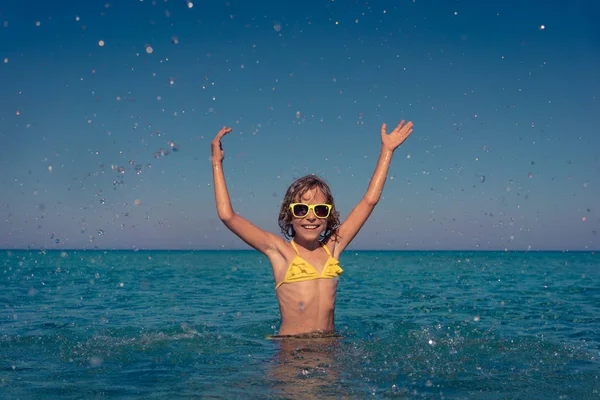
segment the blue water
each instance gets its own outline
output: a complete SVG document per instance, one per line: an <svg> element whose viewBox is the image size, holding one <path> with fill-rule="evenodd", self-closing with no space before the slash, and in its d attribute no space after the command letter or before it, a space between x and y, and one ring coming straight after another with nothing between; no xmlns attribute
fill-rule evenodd
<svg viewBox="0 0 600 400"><path fill-rule="evenodd" d="M148 398L378 398L485 399L600 399L600 255L592 253L430 252L346 252L340 259L345 272L340 281L336 313L336 327L343 338L285 341L267 340L267 336L278 332L279 315L268 259L255 252L163 252L83 251L47 252L5 251L0 254L0 397L5 399Z"/></svg>

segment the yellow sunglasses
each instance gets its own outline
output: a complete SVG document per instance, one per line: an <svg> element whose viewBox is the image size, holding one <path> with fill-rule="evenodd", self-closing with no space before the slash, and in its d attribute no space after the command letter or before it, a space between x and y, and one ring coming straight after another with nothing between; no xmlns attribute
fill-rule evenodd
<svg viewBox="0 0 600 400"><path fill-rule="evenodd" d="M332 208L331 204L316 204L310 205L303 203L291 203L290 208L292 213L295 218L305 218L309 213L311 209L317 218L324 219L328 217Z"/></svg>

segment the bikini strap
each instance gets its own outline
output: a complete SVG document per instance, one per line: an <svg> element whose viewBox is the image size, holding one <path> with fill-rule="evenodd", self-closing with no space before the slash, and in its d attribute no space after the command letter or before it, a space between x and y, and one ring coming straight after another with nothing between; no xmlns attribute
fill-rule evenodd
<svg viewBox="0 0 600 400"><path fill-rule="evenodd" d="M298 249L297 248L293 240L291 240L290 243L292 246L297 255L299 255Z"/></svg>
<svg viewBox="0 0 600 400"><path fill-rule="evenodd" d="M329 256L331 257L331 254L327 246L328 245L326 245L323 243L321 243L322 246L328 255Z"/></svg>

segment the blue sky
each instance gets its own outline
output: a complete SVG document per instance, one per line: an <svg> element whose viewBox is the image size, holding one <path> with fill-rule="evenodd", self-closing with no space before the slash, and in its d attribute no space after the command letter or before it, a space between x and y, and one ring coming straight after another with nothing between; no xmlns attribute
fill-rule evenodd
<svg viewBox="0 0 600 400"><path fill-rule="evenodd" d="M366 191L380 148L379 131L382 121L391 126L403 118L414 122L414 134L396 151L381 202L352 245L354 249L600 250L600 136L600 31L595 20L600 8L594 1L452 1L430 0L382 1L232 1L138 0L73 2L40 0L0 4L0 135L2 142L0 189L0 248L207 249L248 248L219 222L214 205L209 142L224 124L234 129L224 140L225 170L234 210L264 229L278 233L277 215L284 192L295 178L314 172L329 181L343 219Z"/></svg>

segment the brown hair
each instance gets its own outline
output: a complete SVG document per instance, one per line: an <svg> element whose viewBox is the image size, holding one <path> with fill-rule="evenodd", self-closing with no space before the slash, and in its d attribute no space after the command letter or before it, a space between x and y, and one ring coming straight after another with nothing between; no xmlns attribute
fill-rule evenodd
<svg viewBox="0 0 600 400"><path fill-rule="evenodd" d="M335 207L334 200L328 185L323 179L311 174L300 178L293 182L288 189L284 197L280 210L278 223L282 232L286 239L291 239L295 236L295 232L292 226L291 222L293 218L289 208L290 204L295 202L300 198L308 191L316 188L320 190L326 198L326 202L333 207L327 219L327 227L322 236L321 241L332 237L337 239L337 230L340 224L339 215Z"/></svg>

